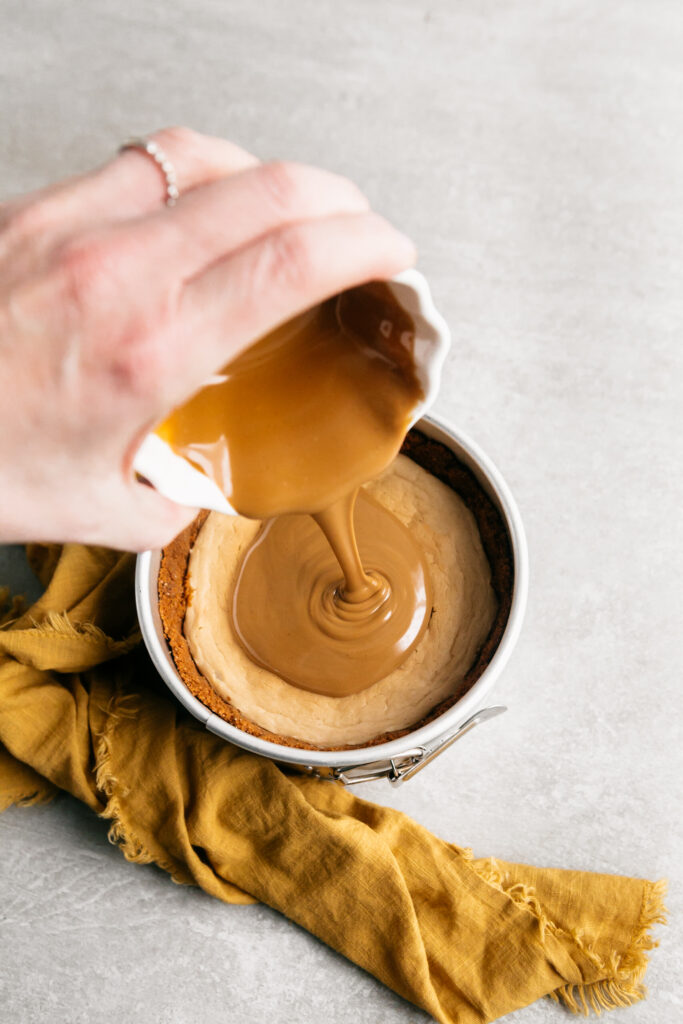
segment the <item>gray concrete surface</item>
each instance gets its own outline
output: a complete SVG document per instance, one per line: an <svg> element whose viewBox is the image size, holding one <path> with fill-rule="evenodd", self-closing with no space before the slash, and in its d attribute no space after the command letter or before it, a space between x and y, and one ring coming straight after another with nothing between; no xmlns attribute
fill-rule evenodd
<svg viewBox="0 0 683 1024"><path fill-rule="evenodd" d="M529 534L532 590L524 634L499 691L511 710L469 737L400 791L373 784L364 795L403 809L439 834L486 854L544 864L671 879L671 923L651 961L649 1001L615 1015L624 1024L674 1024L683 1019L681 898L681 506L683 147L683 10L679 0L513 1L314 0L175 0L160 2L5 0L0 9L0 187L6 196L102 161L125 136L175 122L235 138L257 152L318 162L354 176L378 207L418 241L421 265L453 330L455 344L437 410L458 422L496 459L517 495ZM0 820L0 1019L15 1024L100 1022L361 1024L426 1022L426 1017L267 908L230 908L172 883L157 869L129 865L107 841L103 824L67 798L43 809L9 810ZM510 1015L510 1024L559 1024L567 1015L545 1001ZM1 564L3 579L25 585L19 553L8 549Z"/></svg>

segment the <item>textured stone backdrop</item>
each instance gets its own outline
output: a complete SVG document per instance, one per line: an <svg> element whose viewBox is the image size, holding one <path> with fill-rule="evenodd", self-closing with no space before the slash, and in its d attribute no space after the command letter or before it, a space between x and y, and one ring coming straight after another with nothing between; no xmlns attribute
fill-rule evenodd
<svg viewBox="0 0 683 1024"><path fill-rule="evenodd" d="M232 137L259 154L312 161L349 174L361 184L377 207L417 240L421 265L453 330L454 346L437 409L467 430L495 458L517 496L529 535L532 571L529 610L522 639L498 691L510 712L472 734L400 791L374 783L363 794L403 809L446 838L510 859L671 879L673 921L650 968L651 1000L617 1016L630 1024L671 1024L681 1018L681 724L681 438L683 171L683 8L678 0L509 0L350 0L117 0L5 0L0 8L0 192L8 196L102 161L129 135L177 122ZM97 1024L101 1022L361 1024L427 1022L423 1015L267 908L230 908L173 884L158 870L129 865L106 841L104 825L66 798L47 808L8 812L0 818L0 1017L14 1023ZM561 1024L567 1014L544 1001L510 1016L516 1024ZM26 586L19 551L4 550L0 576Z"/></svg>

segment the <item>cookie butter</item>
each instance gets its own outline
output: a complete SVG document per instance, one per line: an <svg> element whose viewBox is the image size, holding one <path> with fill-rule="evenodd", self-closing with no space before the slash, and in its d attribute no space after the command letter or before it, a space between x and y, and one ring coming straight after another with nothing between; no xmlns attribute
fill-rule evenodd
<svg viewBox="0 0 683 1024"><path fill-rule="evenodd" d="M414 323L384 282L374 282L340 294L292 319L252 345L154 431L174 449L212 477L240 515L262 519L290 512L316 513L329 507L383 470L398 452L409 425L411 413L423 395L412 359Z"/></svg>
<svg viewBox="0 0 683 1024"><path fill-rule="evenodd" d="M184 630L194 662L217 693L255 723L273 733L322 746L341 746L366 743L379 734L409 727L457 690L488 634L495 616L497 603L491 583L490 569L473 515L454 491L409 459L400 455L386 472L363 488L372 500L382 506L406 528L422 552L431 582L433 611L423 636L405 660L382 679L361 692L336 698L294 687L252 660L235 636L230 616L235 584L241 562L263 526L257 521L212 513L201 528L189 558L188 578L191 600L186 610Z"/></svg>
<svg viewBox="0 0 683 1024"><path fill-rule="evenodd" d="M404 524L364 492L344 498L342 507L334 510L325 535L310 515L288 515L269 520L255 538L238 570L231 608L235 633L248 653L257 662L304 689L337 697L360 691L390 673L421 638L432 609L431 583L424 553ZM368 576L372 584L361 597L349 598L340 587L340 564L346 578L350 578L360 590ZM358 544L351 557L343 547L347 535ZM340 538L335 528L338 513L346 527ZM272 637L278 637L276 661L271 661ZM363 566L362 576L357 575L356 564ZM354 514L355 530L351 531L350 518Z"/></svg>
<svg viewBox="0 0 683 1024"><path fill-rule="evenodd" d="M157 428L157 433L175 450L208 474L222 489L234 509L249 518L289 517L268 522L245 555L230 610L236 635L252 658L298 687L339 697L367 688L394 670L419 641L431 613L431 586L424 558L416 542L384 508L363 498L354 519L357 487L383 470L397 454L422 393L413 358L414 323L385 283L375 282L340 294L273 331L228 365L214 381ZM363 552L359 553L355 527L362 530Z"/></svg>

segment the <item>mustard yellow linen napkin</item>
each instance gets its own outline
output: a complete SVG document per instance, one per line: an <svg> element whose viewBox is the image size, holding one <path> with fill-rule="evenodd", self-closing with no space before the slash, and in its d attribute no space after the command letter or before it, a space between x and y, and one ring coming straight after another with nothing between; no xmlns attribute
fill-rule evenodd
<svg viewBox="0 0 683 1024"><path fill-rule="evenodd" d="M48 589L28 611L16 600L5 609L0 628L0 807L48 800L61 788L111 822L110 835L130 861L157 863L180 882L195 884L229 903L265 902L297 922L443 1023L484 1024L549 993L574 1009L623 1007L641 999L652 924L663 921L663 883L473 859L470 852L439 839L399 812L366 803L339 785L285 774L271 762L236 749L204 730L166 692L140 644L133 602L133 557L99 548L32 545L28 557Z"/></svg>

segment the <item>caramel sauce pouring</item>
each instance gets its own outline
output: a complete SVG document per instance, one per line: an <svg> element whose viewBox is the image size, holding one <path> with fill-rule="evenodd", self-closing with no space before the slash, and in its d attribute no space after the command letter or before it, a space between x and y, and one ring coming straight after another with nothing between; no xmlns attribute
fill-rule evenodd
<svg viewBox="0 0 683 1024"><path fill-rule="evenodd" d="M397 454L423 392L417 376L413 352L415 324L387 284L374 281L334 297L286 323L253 344L154 431L176 452L213 479L240 515L266 520L241 564L230 603L234 632L252 659L298 687L337 697L363 690L396 668L419 642L431 614L430 578L421 552L404 524L358 489L384 470Z"/></svg>

